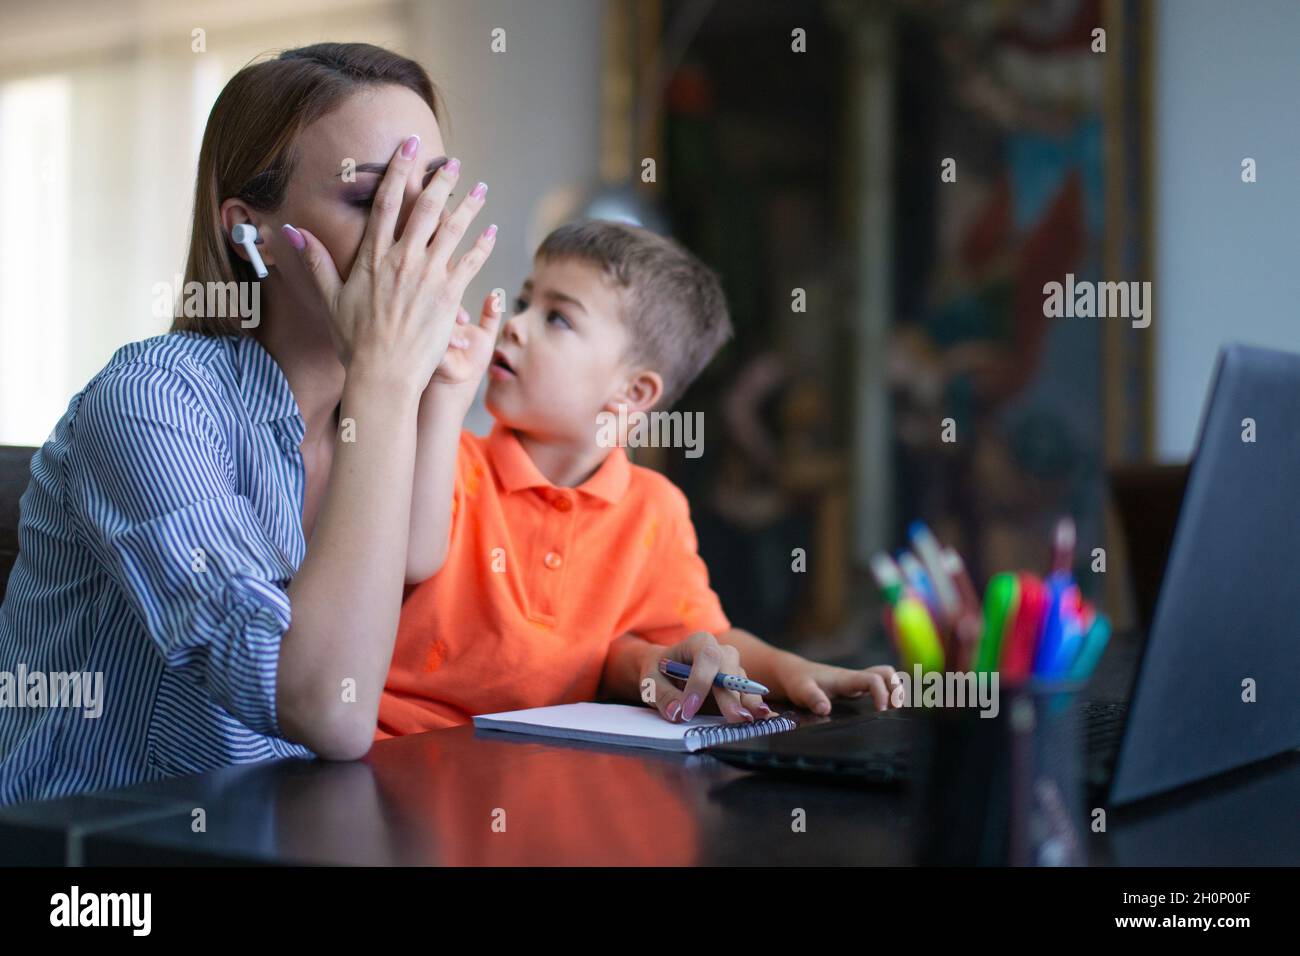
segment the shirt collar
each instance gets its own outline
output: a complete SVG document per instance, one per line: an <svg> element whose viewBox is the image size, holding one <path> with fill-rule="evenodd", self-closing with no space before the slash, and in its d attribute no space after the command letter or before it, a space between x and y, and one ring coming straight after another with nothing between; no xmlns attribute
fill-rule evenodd
<svg viewBox="0 0 1300 956"><path fill-rule="evenodd" d="M252 422L268 422L288 418L301 419L301 414L286 377L276 361L252 335L243 334L235 337L234 359L240 396Z"/></svg>
<svg viewBox="0 0 1300 956"><path fill-rule="evenodd" d="M497 422L494 426L487 440L487 453L494 469L507 493L535 487L550 488L555 487L538 469L512 430ZM630 464L622 447L615 447L592 476L574 490L588 494L611 504L618 502L627 490L630 478Z"/></svg>

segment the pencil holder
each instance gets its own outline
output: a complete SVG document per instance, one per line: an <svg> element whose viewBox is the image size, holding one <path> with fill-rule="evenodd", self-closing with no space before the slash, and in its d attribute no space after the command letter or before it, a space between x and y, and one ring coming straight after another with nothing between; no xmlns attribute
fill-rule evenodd
<svg viewBox="0 0 1300 956"><path fill-rule="evenodd" d="M1082 740L1079 731L1079 682L1032 682L999 688L997 714L987 717L993 708L930 708L925 714L927 742L919 774L921 814L917 860L925 864L970 865L1063 866L1083 864L1084 813Z"/></svg>

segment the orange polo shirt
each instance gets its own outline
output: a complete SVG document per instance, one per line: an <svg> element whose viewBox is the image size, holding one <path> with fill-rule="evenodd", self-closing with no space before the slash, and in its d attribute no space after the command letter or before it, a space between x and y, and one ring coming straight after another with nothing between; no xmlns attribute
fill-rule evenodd
<svg viewBox="0 0 1300 956"><path fill-rule="evenodd" d="M409 590L403 605L394 655L380 707L377 739L466 723L472 715L595 699L609 643L628 631L654 643L673 644L700 630L717 634L730 628L699 555L685 495L661 474L630 463L622 448L614 448L591 478L576 488L555 487L538 470L511 430L497 424L486 439L463 430L460 438L448 557L439 573Z"/></svg>

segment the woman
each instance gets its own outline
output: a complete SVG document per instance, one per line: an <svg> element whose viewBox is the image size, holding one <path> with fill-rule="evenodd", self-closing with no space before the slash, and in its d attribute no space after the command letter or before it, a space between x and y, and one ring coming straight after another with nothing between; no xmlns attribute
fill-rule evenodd
<svg viewBox="0 0 1300 956"><path fill-rule="evenodd" d="M458 259L454 248L483 204L482 184L451 210L459 164L443 155L438 94L420 66L391 52L363 44L319 44L248 66L230 80L211 111L200 154L186 283L255 282L247 252L229 239L235 225L253 225L266 269L253 321L211 316L177 318L171 333L127 346L77 395L32 464L32 481L21 502L20 550L0 615L0 672L32 674L19 706L0 706L0 804L117 786L153 777L284 755L355 759L369 748L392 651L407 565L413 479L421 424L434 413L423 396L457 323L461 296L492 250L492 226ZM35 691L70 673L103 676L99 717Z"/></svg>

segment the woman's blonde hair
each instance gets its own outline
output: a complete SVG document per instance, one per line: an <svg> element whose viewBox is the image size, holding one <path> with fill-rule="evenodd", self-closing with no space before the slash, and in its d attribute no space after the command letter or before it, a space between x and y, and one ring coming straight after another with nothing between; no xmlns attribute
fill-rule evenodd
<svg viewBox="0 0 1300 956"><path fill-rule="evenodd" d="M380 47L362 43L322 43L283 51L278 57L249 64L232 77L219 95L209 115L199 155L191 237L185 270L185 283L257 282L252 266L234 253L220 221L220 204L234 197L263 212L273 212L281 204L296 161L294 145L301 130L337 107L360 88L388 84L404 86L424 99L441 126L444 120L441 95L419 63ZM239 316L176 316L170 330L216 335L245 333Z"/></svg>

